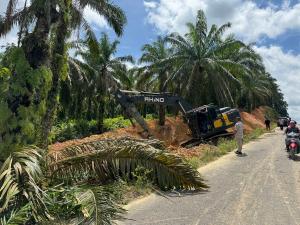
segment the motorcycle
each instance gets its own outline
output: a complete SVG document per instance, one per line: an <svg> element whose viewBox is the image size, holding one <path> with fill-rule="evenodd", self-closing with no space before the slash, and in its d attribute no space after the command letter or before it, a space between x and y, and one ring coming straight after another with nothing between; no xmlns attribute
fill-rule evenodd
<svg viewBox="0 0 300 225"><path fill-rule="evenodd" d="M300 138L300 134L298 133L292 132L287 134L287 138L288 148L289 156L291 159L295 159L295 155L299 153L300 153L300 145L299 147L300 140L299 142Z"/></svg>

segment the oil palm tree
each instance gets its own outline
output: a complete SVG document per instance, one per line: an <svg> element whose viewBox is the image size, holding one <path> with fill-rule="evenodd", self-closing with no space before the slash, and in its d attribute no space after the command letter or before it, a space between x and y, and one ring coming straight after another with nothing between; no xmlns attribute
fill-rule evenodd
<svg viewBox="0 0 300 225"><path fill-rule="evenodd" d="M245 101L246 106L247 110L251 111L260 105L267 105L267 100L270 96L271 95L271 91L269 88L269 81L265 75L261 74L248 74L241 79L242 84L241 87L241 96Z"/></svg>
<svg viewBox="0 0 300 225"><path fill-rule="evenodd" d="M234 47L239 48L244 47L243 43L231 37L225 39L221 39L226 29L230 27L230 23L225 24L218 28L215 24L211 28L208 32L207 25L207 21L203 11L199 10L195 24L187 23L188 31L185 36L175 33L172 34L167 37L167 41L172 44L172 48L175 49L173 55L160 63L165 64L170 64L179 63L178 71L170 79L181 74L188 77L183 79L186 83L185 94L190 102L194 104L206 103L207 97L211 91L207 92L204 90L214 90L214 92L224 93L228 92L226 83L231 82L239 83L236 77L236 75L230 71L243 70L245 66L230 59L225 52ZM217 83L220 84L217 88L213 88ZM185 71L185 73L180 73L181 71Z"/></svg>
<svg viewBox="0 0 300 225"><path fill-rule="evenodd" d="M99 132L103 132L103 122L105 110L106 102L105 100L106 96L110 96L109 93L113 91L120 86L120 82L130 82L128 77L126 73L124 73L124 63L129 62L133 63L134 61L132 56L115 57L119 41L115 41L111 42L110 41L107 35L103 33L102 36L97 44L96 50L87 43L83 49L77 51L76 55L81 57L84 63L84 64L75 59L74 61L78 62L82 69L91 72L91 77L89 87L93 96L90 96L90 98L94 98L97 106L98 116L97 118L98 122L98 128Z"/></svg>
<svg viewBox="0 0 300 225"><path fill-rule="evenodd" d="M156 41L151 44L147 44L142 47L143 54L139 60L141 64L145 64L147 65L140 68L139 84L143 83L143 85L148 91L165 92L167 87L166 81L173 68L174 65L170 64L161 64L161 61L165 60L166 58L170 57L171 53L171 49L166 46L166 41L162 37L158 37ZM159 106L159 125L164 125L165 121L165 106Z"/></svg>
<svg viewBox="0 0 300 225"><path fill-rule="evenodd" d="M84 28L87 35L87 40L89 41L89 45L97 48L96 39L92 31L86 22L83 16L82 11L87 7L94 9L98 14L103 16L113 28L117 35L121 35L123 31L124 26L126 22L126 18L122 10L111 2L107 0L102 0L97 2L93 1L77 0L72 2L64 0L62 6L66 13L67 11L67 16L71 17L68 22L65 14L60 15L60 17L57 28L55 38L52 56L53 58L51 67L53 75L52 82L52 88L48 94L47 109L45 116L43 120L43 125L42 140L47 140L47 137L51 129L54 119L55 112L57 107L57 103L56 99L59 91L60 80L63 76L64 69L61 65L64 63L66 67L66 62L63 62L61 57L66 58L66 53L67 47L65 44L69 36L67 31L70 29L74 29L81 26Z"/></svg>
<svg viewBox="0 0 300 225"><path fill-rule="evenodd" d="M87 35L91 41L95 39L93 33L83 16L83 10L88 6L104 17L113 28L118 35L122 34L123 28L126 21L126 17L121 9L110 1L106 0L95 1L77 0L73 1L63 0L49 0L45 1L37 0L32 0L27 3L21 11L16 12L16 7L19 0L9 0L7 6L6 14L4 18L0 18L0 37L6 34L12 29L14 25L19 25L24 33L19 35L22 39L22 45L27 59L32 68L36 68L40 66L45 66L52 69L52 86L48 96L47 105L47 110L44 117L42 127L43 127L41 137L42 143L47 145L47 137L50 131L53 122L54 116L57 106L57 101L56 101L60 83L60 79L66 74L66 63L65 59L67 50L65 44L66 40L69 36L72 29L76 29L83 27ZM49 34L51 30L52 41L49 40ZM33 27L32 32L28 30ZM52 43L50 50L50 43Z"/></svg>

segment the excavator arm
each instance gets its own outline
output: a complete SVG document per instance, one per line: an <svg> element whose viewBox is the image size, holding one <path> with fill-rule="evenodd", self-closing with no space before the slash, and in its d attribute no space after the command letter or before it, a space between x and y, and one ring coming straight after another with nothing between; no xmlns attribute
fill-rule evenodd
<svg viewBox="0 0 300 225"><path fill-rule="evenodd" d="M120 104L123 108L126 114L129 118L133 118L144 130L149 133L149 129L147 124L144 119L138 111L135 105L139 103L147 104L151 104L167 106L171 106L177 108L185 115L187 111L191 110L193 108L180 97L169 93L160 93L140 92L136 91L118 90L115 94L116 99Z"/></svg>

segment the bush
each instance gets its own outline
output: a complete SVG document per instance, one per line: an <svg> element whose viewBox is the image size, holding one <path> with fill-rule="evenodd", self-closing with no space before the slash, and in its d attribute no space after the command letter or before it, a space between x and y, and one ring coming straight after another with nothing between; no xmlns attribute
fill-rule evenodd
<svg viewBox="0 0 300 225"><path fill-rule="evenodd" d="M18 150L27 145L35 144L38 139L41 132L41 123L46 111L46 104L47 94L51 87L52 73L47 67L31 68L22 49L12 46L7 49L3 56L0 67L0 151L0 160L4 160L13 152Z"/></svg>
<svg viewBox="0 0 300 225"><path fill-rule="evenodd" d="M98 133L97 121L95 120L91 120L91 121L80 119L82 120L70 120L63 122L61 122L54 126L53 127L50 136L49 140L50 139L52 143L55 142L62 142L68 140L86 137L91 135L94 134ZM120 117L112 118L108 118L104 120L104 127L105 131L108 131L116 129L121 128L127 127L131 125L130 120L126 119L124 119L121 115Z"/></svg>
<svg viewBox="0 0 300 225"><path fill-rule="evenodd" d="M89 121L87 120L81 119L79 120L71 120L60 122L53 127L49 138L51 143L57 142L61 142L73 139L82 138L95 134L99 133L97 125L97 120L93 120ZM131 123L129 119L125 119L122 115L114 118L108 118L104 119L104 131L111 131L116 129L123 128L131 126ZM151 120L156 119L156 116L152 114L147 114L146 120Z"/></svg>
<svg viewBox="0 0 300 225"><path fill-rule="evenodd" d="M124 128L130 126L131 124L131 123L129 119L124 119L123 115L115 118L108 118L104 120L104 129L107 130L112 130L120 128Z"/></svg>

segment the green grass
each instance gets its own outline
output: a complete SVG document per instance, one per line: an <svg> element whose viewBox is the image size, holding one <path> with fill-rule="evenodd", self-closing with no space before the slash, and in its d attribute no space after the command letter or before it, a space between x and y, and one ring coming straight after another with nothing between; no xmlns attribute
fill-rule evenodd
<svg viewBox="0 0 300 225"><path fill-rule="evenodd" d="M232 151L236 149L237 147L236 141L233 139L219 139L218 142L217 146L212 146L206 147L200 157L193 157L186 159L190 165L194 168L198 168L207 164ZM245 135L244 138L244 144L248 143L258 138L263 134L267 132L265 129L261 128L257 128L250 133ZM275 128L276 127L273 123L271 129Z"/></svg>
<svg viewBox="0 0 300 225"><path fill-rule="evenodd" d="M131 201L140 197L148 195L153 191L153 185L149 180L149 176L148 176L151 172L152 171L146 169L143 167L137 167L133 173L132 171L132 175L134 178L134 180L126 180L128 179L118 181L107 185L106 186L116 198L119 204L123 204L123 205L127 204Z"/></svg>

